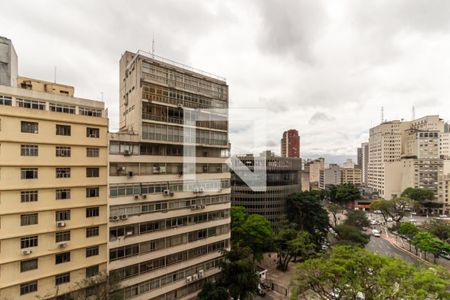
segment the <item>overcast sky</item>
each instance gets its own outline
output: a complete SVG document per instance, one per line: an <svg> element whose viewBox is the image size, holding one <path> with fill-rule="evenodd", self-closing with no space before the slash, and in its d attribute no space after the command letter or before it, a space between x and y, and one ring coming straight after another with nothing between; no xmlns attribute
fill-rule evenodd
<svg viewBox="0 0 450 300"><path fill-rule="evenodd" d="M139 49L151 51L153 34L156 42L155 54L226 77L229 85L231 107L238 109L232 112L230 121L232 150L236 153L258 152L268 147L278 153L282 131L291 128L299 129L302 157L324 156L333 161L356 155L356 146L368 139L368 129L380 122L380 107L384 106L386 119L410 119L413 104L418 117L428 114L439 114L446 120L450 118L450 1L427 0L343 1L292 0L216 1L212 0L80 1L71 0L39 1L0 0L0 35L12 39L19 57L19 74L52 81L57 66L57 81L76 86L76 96L100 100L102 91L109 111L111 130L118 130L118 61L125 50L135 51ZM267 133L267 145L255 144L253 138L263 127ZM246 118L240 108L245 108Z"/></svg>

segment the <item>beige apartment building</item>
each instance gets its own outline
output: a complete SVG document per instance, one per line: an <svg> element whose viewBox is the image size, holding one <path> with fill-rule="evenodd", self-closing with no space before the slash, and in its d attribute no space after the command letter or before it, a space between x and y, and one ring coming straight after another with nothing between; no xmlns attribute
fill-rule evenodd
<svg viewBox="0 0 450 300"><path fill-rule="evenodd" d="M437 211L442 213L448 209L445 188L446 184L444 181L450 173L448 156L448 125L436 115L424 117L416 120L404 122L398 121L386 122L371 129L369 146L370 150L369 169L369 186L377 189L382 197L389 199L398 196L408 187L425 188L435 192L435 200L443 205Z"/></svg>
<svg viewBox="0 0 450 300"><path fill-rule="evenodd" d="M229 155L228 128L226 112L228 105L228 87L224 79L139 51L138 53L124 52L120 61L120 132L110 134L109 163L109 257L108 268L112 277L120 279L120 286L113 294L125 299L156 299L161 300L194 298L206 280L218 274L221 257L220 250L230 248L230 173L225 163ZM211 112L212 107L226 110L216 114ZM194 123L182 125L189 120Z"/></svg>
<svg viewBox="0 0 450 300"><path fill-rule="evenodd" d="M102 102L74 97L74 87L3 74L3 78L10 78L0 86L0 299L59 299L76 289L87 279L107 270L107 136L108 122ZM5 64L17 63L17 58L11 59L10 54L15 53L9 40L1 38L0 42L12 48L5 51L5 46L1 47L0 59ZM87 298L96 291L88 287L84 292Z"/></svg>
<svg viewBox="0 0 450 300"><path fill-rule="evenodd" d="M323 158L319 158L314 160L305 163L305 167L309 172L309 182L310 188L311 190L318 189L319 187L320 178L321 174L321 171L323 171L325 167L325 159Z"/></svg>
<svg viewBox="0 0 450 300"><path fill-rule="evenodd" d="M361 186L362 182L362 172L360 168L341 168L341 183L346 184L352 184L356 186Z"/></svg>

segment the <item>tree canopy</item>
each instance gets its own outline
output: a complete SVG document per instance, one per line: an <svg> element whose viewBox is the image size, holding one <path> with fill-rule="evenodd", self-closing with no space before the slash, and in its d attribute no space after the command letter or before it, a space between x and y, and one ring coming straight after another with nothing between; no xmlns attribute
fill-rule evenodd
<svg viewBox="0 0 450 300"><path fill-rule="evenodd" d="M197 300L221 300L228 299L229 297L227 290L223 287L218 285L217 283L211 282L206 282L203 286L201 291L200 292L197 297Z"/></svg>
<svg viewBox="0 0 450 300"><path fill-rule="evenodd" d="M325 238L330 226L329 221L328 212L323 207L320 202L320 197L319 193L306 191L295 194L287 198L288 210L287 215L290 222L296 224L299 230L307 231L318 246Z"/></svg>
<svg viewBox="0 0 450 300"><path fill-rule="evenodd" d="M348 210L346 219L344 222L345 225L353 226L361 230L364 227L368 227L370 226L370 222L365 212L361 210Z"/></svg>
<svg viewBox="0 0 450 300"><path fill-rule="evenodd" d="M429 232L425 231L420 231L413 237L412 244L417 248L425 252L425 257L427 252L433 254L435 263L438 256L443 252L450 253L450 245L436 237Z"/></svg>
<svg viewBox="0 0 450 300"><path fill-rule="evenodd" d="M431 201L434 199L434 195L433 191L427 189L421 188L415 188L409 187L403 191L401 195L402 197L406 197L416 201L420 203L425 203L423 202Z"/></svg>
<svg viewBox="0 0 450 300"><path fill-rule="evenodd" d="M343 184L336 186L335 196L335 201L342 204L346 204L353 201L360 199L361 199L361 194L358 188L356 187L352 184L348 183L349 184Z"/></svg>
<svg viewBox="0 0 450 300"><path fill-rule="evenodd" d="M386 222L388 218L392 218L392 220L397 223L395 224L399 226L400 221L405 217L407 213L407 209L414 206L415 201L411 199L403 197L398 197L400 198L395 198L391 200L386 200L381 198L375 200L371 202L370 207L371 210L380 210Z"/></svg>
<svg viewBox="0 0 450 300"><path fill-rule="evenodd" d="M341 224L337 226L334 229L337 235L337 242L340 244L348 244L363 247L369 242L370 236L366 234L363 233L358 227L352 226L345 224Z"/></svg>
<svg viewBox="0 0 450 300"><path fill-rule="evenodd" d="M232 244L235 245L239 244L242 247L249 247L252 251L252 257L257 260L261 259L264 252L269 251L273 248L273 233L270 222L267 219L260 215L254 214L249 215L243 207L231 207L232 229Z"/></svg>
<svg viewBox="0 0 450 300"><path fill-rule="evenodd" d="M362 296L367 300L421 299L448 299L450 295L447 290L450 277L448 272L438 267L432 269L421 269L396 258L378 255L362 248L341 245L334 247L331 251L315 258L310 259L299 265L293 284L301 294L311 289L323 299L356 299Z"/></svg>
<svg viewBox="0 0 450 300"><path fill-rule="evenodd" d="M426 230L434 235L440 239L444 241L448 241L450 238L450 224L446 223L444 220L438 219L431 219L430 221L423 224L423 226Z"/></svg>

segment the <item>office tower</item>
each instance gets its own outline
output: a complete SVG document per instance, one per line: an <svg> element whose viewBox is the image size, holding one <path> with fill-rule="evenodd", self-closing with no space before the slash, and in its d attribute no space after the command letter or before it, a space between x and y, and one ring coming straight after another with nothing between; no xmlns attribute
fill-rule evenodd
<svg viewBox="0 0 450 300"><path fill-rule="evenodd" d="M361 146L361 155L362 153L361 165L360 165L362 173L362 184L367 185L368 177L368 173L369 153L369 143L362 143Z"/></svg>
<svg viewBox="0 0 450 300"><path fill-rule="evenodd" d="M299 158L300 156L300 138L297 130L293 129L284 132L281 141L281 155L282 157L286 157Z"/></svg>
<svg viewBox="0 0 450 300"><path fill-rule="evenodd" d="M363 151L362 147L358 147L357 150L357 163L355 167L360 168L362 168L363 160Z"/></svg>
<svg viewBox="0 0 450 300"><path fill-rule="evenodd" d="M305 169L307 168L309 171L309 180L310 188L311 190L315 190L319 189L320 175L321 170L324 170L325 166L325 159L323 158L319 158L305 163Z"/></svg>
<svg viewBox="0 0 450 300"><path fill-rule="evenodd" d="M16 79L18 75L18 58L11 40L0 36L0 85L4 85L14 87L16 86Z"/></svg>
<svg viewBox="0 0 450 300"><path fill-rule="evenodd" d="M218 264L221 259L220 249L229 249L230 229L230 174L225 162L229 155L227 116L228 98L228 87L224 79L164 59L138 50L137 54L125 51L120 60L120 132L110 134L109 213L109 275L119 280L121 287L112 293L124 299L192 299L206 281L217 275L219 271ZM190 178L186 171L191 166L197 178ZM225 109L221 112L210 112L213 108ZM190 125L182 125L196 118L196 122ZM185 151L192 150L191 145L197 145L193 152ZM196 159L195 166L191 160ZM190 160L183 165L185 159Z"/></svg>
<svg viewBox="0 0 450 300"><path fill-rule="evenodd" d="M96 288L88 285L85 290L79 290L87 281L106 271L107 251L107 140L108 122L103 102L74 97L74 87L23 77L11 78L16 84L0 85L0 286L0 299L48 299L66 295L76 290L85 297L96 294ZM10 68L17 69L17 65Z"/></svg>
<svg viewBox="0 0 450 300"><path fill-rule="evenodd" d="M342 182L342 178L341 169L342 169L339 165L335 164L330 164L329 167L321 170L320 171L319 189L326 189L328 186L333 185L340 185Z"/></svg>
<svg viewBox="0 0 450 300"><path fill-rule="evenodd" d="M262 215L270 221L273 228L276 229L285 218L287 206L287 197L301 191L301 158L295 158L277 157L272 152L270 155L266 154L265 161L261 162L266 164L266 191L255 191L247 185L244 180L232 172L232 189L231 196L233 205L245 207L249 213ZM264 158L256 157L251 154L243 156L239 156L239 160L253 172L255 165ZM233 166L234 171L237 167Z"/></svg>

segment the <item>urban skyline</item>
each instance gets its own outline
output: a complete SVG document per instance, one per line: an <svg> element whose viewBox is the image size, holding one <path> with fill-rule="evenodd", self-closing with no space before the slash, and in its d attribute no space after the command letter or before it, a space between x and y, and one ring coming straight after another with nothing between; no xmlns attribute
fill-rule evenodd
<svg viewBox="0 0 450 300"><path fill-rule="evenodd" d="M305 158L326 157L331 162L341 162L356 155L356 146L368 139L367 129L379 123L381 106L384 106L386 119L411 119L412 105L416 107L416 117L437 114L436 107L443 118L449 118L450 112L445 104L450 92L446 82L447 64L439 60L450 48L450 43L444 37L449 28L447 14L450 8L448 3L438 7L431 6L426 18L408 18L408 14L420 17L421 1L363 5L349 0L338 7L336 3L297 1L289 1L276 9L280 16L273 16L275 1L235 3L189 1L182 4L170 1L149 3L141 2L142 9L134 15L120 14L117 6L98 1L87 6L75 1L50 4L61 13L56 17L50 10L34 14L40 4L17 1L4 2L0 20L2 35L14 40L17 48L21 49L20 73L53 82L55 65L57 81L77 86L77 96L100 99L102 94L111 115L111 130L118 129L118 94L117 57L127 49L143 49L151 53L153 35L155 40L155 53L224 76L233 88L230 98L230 107L238 107L245 102L247 106L264 107L270 109L269 143L262 149L253 149L248 143L250 132L238 124L231 122L230 135L235 153L260 152L268 148L278 153L280 132L294 127L302 133L302 153ZM305 17L288 38L274 38L282 27L295 24L299 17L292 12L301 10ZM76 26L66 24L65 15L81 18ZM38 41L58 50L51 53L46 48L33 47ZM215 23L212 29L204 30L203 23ZM86 70L78 68L79 62L86 62ZM273 65L269 72L259 66ZM35 55L41 57L38 64L32 60ZM10 26L17 18L22 21ZM384 22L373 22L378 17ZM128 26L116 26L122 22ZM86 73L93 75L87 80ZM250 57L243 53L253 53Z"/></svg>

